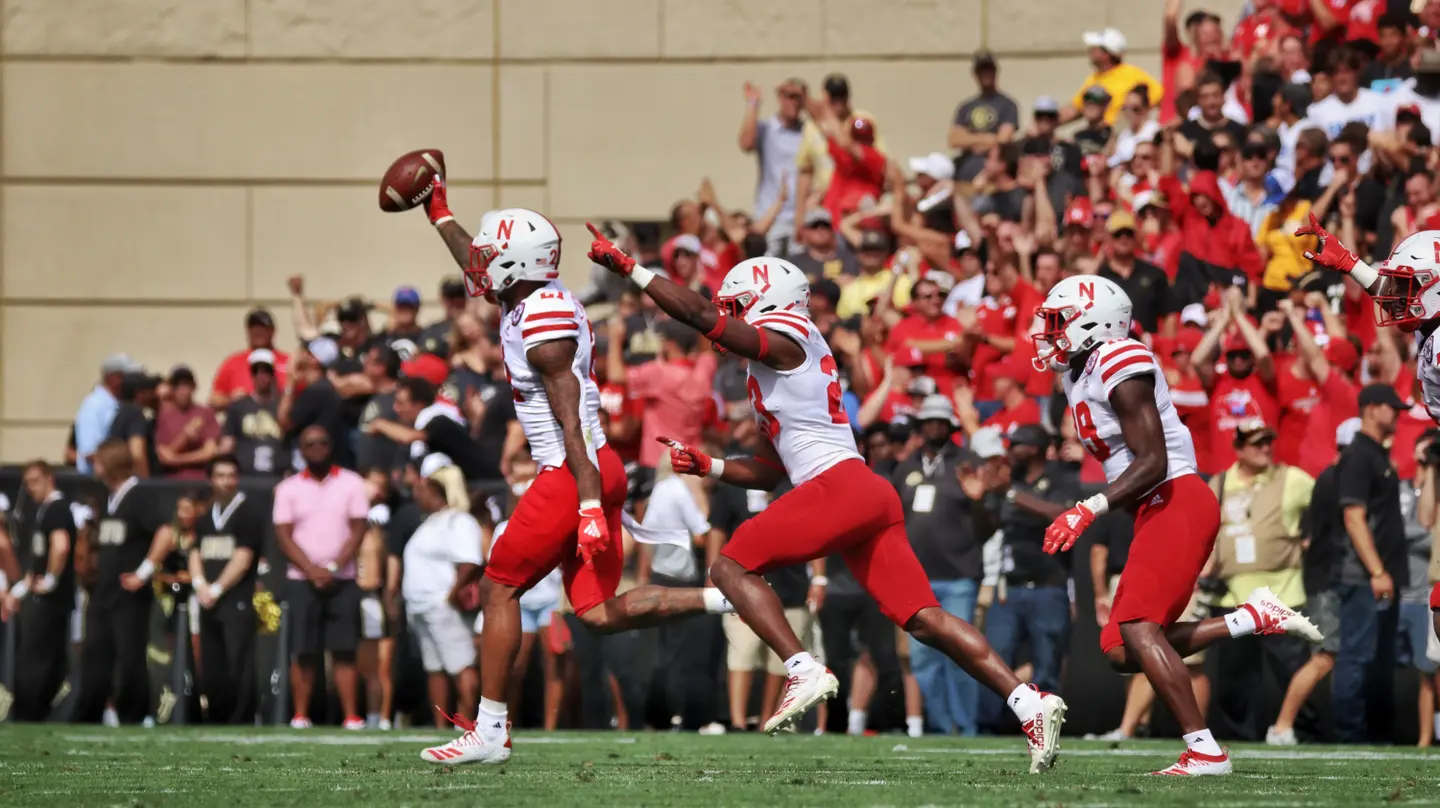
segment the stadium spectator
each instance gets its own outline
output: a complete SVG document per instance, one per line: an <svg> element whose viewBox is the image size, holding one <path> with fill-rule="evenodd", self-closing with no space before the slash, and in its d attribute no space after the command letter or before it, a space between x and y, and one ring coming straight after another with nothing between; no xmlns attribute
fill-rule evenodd
<svg viewBox="0 0 1440 808"><path fill-rule="evenodd" d="M742 119L738 146L743 153L755 153L759 170L752 215L758 219L782 196L786 197L779 213L766 234L767 254L786 255L795 232L795 195L796 159L801 146L808 89L804 80L789 77L776 87L777 112L769 118L760 119L761 90L747 81L744 86L746 112Z"/></svg>
<svg viewBox="0 0 1440 808"><path fill-rule="evenodd" d="M956 110L947 138L949 147L957 151L954 170L955 180L964 183L972 182L983 168L986 156L994 146L1010 142L1019 127L1019 110L1014 100L997 88L998 67L994 55L987 51L979 51L972 60L972 72L978 91L976 95L960 103Z"/></svg>
<svg viewBox="0 0 1440 808"><path fill-rule="evenodd" d="M88 474L92 471L92 456L99 444L109 436L112 423L120 407L125 375L141 371L140 366L124 354L116 354L107 358L101 365L100 380L91 392L82 402L76 414L74 428L76 452L76 467L81 473Z"/></svg>
<svg viewBox="0 0 1440 808"><path fill-rule="evenodd" d="M443 361L429 355L436 366L427 379L424 370L413 367L399 382L394 394L395 421L376 418L367 425L368 434L387 438L399 446L409 447L411 457L418 459L431 454L445 455L448 464L458 467L468 481L482 480L487 469L480 456L480 447L473 439L464 416L454 403L439 397L434 378L444 379L446 368ZM427 364L418 359L411 363Z"/></svg>
<svg viewBox="0 0 1440 808"><path fill-rule="evenodd" d="M1162 84L1142 69L1123 60L1128 43L1123 33L1114 27L1097 32L1086 32L1083 37L1084 44L1089 50L1089 57L1094 71L1082 84L1071 104L1061 111L1060 123L1067 123L1079 117L1081 107L1092 102L1092 98L1086 95L1091 88L1101 88L1105 94L1104 121L1112 125L1121 110L1125 96L1136 86L1143 84L1152 87L1151 104L1160 104L1164 98L1164 89Z"/></svg>
<svg viewBox="0 0 1440 808"><path fill-rule="evenodd" d="M444 313L442 320L424 328L421 332L418 345L421 351L447 357L449 351L449 339L456 320L469 309L469 297L466 292L464 282L457 277L443 279L440 288L440 299Z"/></svg>
<svg viewBox="0 0 1440 808"><path fill-rule="evenodd" d="M253 388L249 394L235 398L226 408L223 431L218 446L219 454L235 457L241 474L279 474L289 465L284 454L284 434L278 420L279 397L276 390L275 355L268 349L258 349L251 352L249 359Z"/></svg>
<svg viewBox="0 0 1440 808"><path fill-rule="evenodd" d="M253 380L250 372L249 357L253 351L264 349L272 352L277 383L283 388L288 371L289 355L274 346L275 323L269 311L258 307L248 313L245 320L247 347L229 355L220 363L213 378L209 406L218 411L222 410L235 398L253 392Z"/></svg>
<svg viewBox="0 0 1440 808"><path fill-rule="evenodd" d="M379 469L388 475L399 470L404 464L410 453L408 442L397 441L372 429L371 425L375 420L398 421L395 404L403 357L392 345L375 344L366 352L363 363L363 371L373 391L362 413L359 425L361 434L357 442L356 455L357 468L364 470Z"/></svg>
<svg viewBox="0 0 1440 808"><path fill-rule="evenodd" d="M899 321L891 330L885 344L888 352L896 357L917 351L921 356L925 372L935 383L940 392L948 394L960 378L960 373L951 367L952 353L965 330L958 320L942 313L944 294L933 280L923 278L912 286L912 314Z"/></svg>
<svg viewBox="0 0 1440 808"><path fill-rule="evenodd" d="M1337 138L1345 125L1354 122L1364 123L1371 132L1383 132L1391 128L1391 120L1387 117L1381 95L1360 85L1360 72L1364 65L1364 58L1352 47L1340 47L1331 54L1328 71L1332 86L1332 95L1310 104L1306 116L1331 139Z"/></svg>
<svg viewBox="0 0 1440 808"><path fill-rule="evenodd" d="M221 429L212 409L195 402L196 382L193 372L184 365L173 368L168 380L170 399L160 404L155 420L154 445L159 464L157 471L168 478L196 480L204 479L209 462L216 456Z"/></svg>
<svg viewBox="0 0 1440 808"><path fill-rule="evenodd" d="M399 354L402 360L410 358L420 352L424 329L418 324L418 315L421 304L420 294L415 287L406 285L396 289L389 312L389 320L385 329L377 338Z"/></svg>
<svg viewBox="0 0 1440 808"><path fill-rule="evenodd" d="M1175 334L1179 311L1171 299L1169 280L1162 269L1137 256L1138 244L1137 224L1133 216L1123 211L1117 211L1110 216L1106 225L1109 236L1109 249L1096 274L1113 281L1125 291L1132 303L1132 319L1145 333L1169 337Z"/></svg>
<svg viewBox="0 0 1440 808"><path fill-rule="evenodd" d="M155 442L155 411L159 404L159 378L140 371L127 374L122 382L121 403L111 423L108 439L120 440L126 445L131 455L134 472L139 478L147 478L160 471Z"/></svg>
<svg viewBox="0 0 1440 808"><path fill-rule="evenodd" d="M889 241L885 233L875 230L864 230L857 235L855 255L858 259L860 273L842 288L835 314L840 320L847 320L868 314L882 295L888 294L891 306L902 309L909 304L912 282L909 274L886 265L891 255Z"/></svg>
<svg viewBox="0 0 1440 808"><path fill-rule="evenodd" d="M1201 10L1193 11L1184 17L1184 33L1190 42L1190 47L1182 42L1179 22L1182 5L1181 0L1167 0L1162 25L1162 81L1166 103L1160 105L1159 123L1166 124L1180 116L1176 112L1174 99L1194 86L1195 80L1207 61L1223 58L1224 36L1220 26L1220 18L1212 13Z"/></svg>
<svg viewBox="0 0 1440 808"><path fill-rule="evenodd" d="M831 212L823 207L817 207L807 212L803 221L804 226L800 236L801 250L790 259L813 281L824 279L839 281L852 278L860 272L858 262L851 248L836 236Z"/></svg>
<svg viewBox="0 0 1440 808"><path fill-rule="evenodd" d="M818 121L806 120L802 133L802 142L796 158L795 221L810 224L810 211L820 205L834 177L835 164L830 155L828 140ZM823 102L841 129L849 131L857 119L868 122L872 131L876 129L874 117L866 112L854 109L851 104L851 90L848 78L844 74L833 73L826 76L822 85L825 95ZM872 144L875 150L883 154L885 150L883 142L877 135ZM792 244L792 254L797 251Z"/></svg>
<svg viewBox="0 0 1440 808"><path fill-rule="evenodd" d="M1226 81L1215 73L1206 71L1197 78L1196 87L1198 114L1185 121L1178 129L1178 134L1187 140L1191 146L1207 140L1213 143L1217 135L1223 134L1227 136L1229 145L1235 145L1245 138L1245 126L1227 117L1225 113Z"/></svg>
<svg viewBox="0 0 1440 808"><path fill-rule="evenodd" d="M702 431L715 401L712 392L717 363L713 350L699 350L698 336L694 330L666 319L657 325L661 336L660 355L655 361L642 364L609 368L608 378L615 382L624 381L632 399L643 402L639 461L646 477L653 481L663 450L655 438L663 436L692 445L702 442ZM609 338L622 340L626 331Z"/></svg>
<svg viewBox="0 0 1440 808"><path fill-rule="evenodd" d="M320 426L328 435L332 456L337 464L347 468L353 465L353 457L344 420L343 403L334 385L326 375L326 369L338 359L338 348L332 339L321 337L309 342L298 355L278 407L278 419L288 441L292 443L298 442L301 433L310 426ZM294 466L303 467L302 463L297 459Z"/></svg>
<svg viewBox="0 0 1440 808"><path fill-rule="evenodd" d="M332 670L346 729L364 729L365 721L358 712L355 654L359 638L359 591L355 581L355 558L366 529L369 505L363 480L355 473L334 463L331 433L321 425L310 425L301 430L298 443L305 470L282 481L275 489L273 514L277 546L289 562L284 596L292 622L291 673L293 708L292 729L310 728L314 680L325 652L330 652Z"/></svg>
<svg viewBox="0 0 1440 808"><path fill-rule="evenodd" d="M1359 81L1360 86L1375 92L1382 93L1398 89L1414 75L1412 64L1414 45L1409 36L1409 27L1406 10L1390 11L1388 9L1375 21L1378 49L1374 59L1363 69Z"/></svg>

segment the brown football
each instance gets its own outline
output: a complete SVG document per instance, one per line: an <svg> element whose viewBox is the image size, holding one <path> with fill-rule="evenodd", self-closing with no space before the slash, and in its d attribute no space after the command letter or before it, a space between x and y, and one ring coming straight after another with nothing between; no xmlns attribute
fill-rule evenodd
<svg viewBox="0 0 1440 808"><path fill-rule="evenodd" d="M437 149L423 149L406 153L395 160L382 176L379 192L379 207L386 212L398 212L411 209L424 202L432 190L435 177L444 175L445 166L443 153Z"/></svg>

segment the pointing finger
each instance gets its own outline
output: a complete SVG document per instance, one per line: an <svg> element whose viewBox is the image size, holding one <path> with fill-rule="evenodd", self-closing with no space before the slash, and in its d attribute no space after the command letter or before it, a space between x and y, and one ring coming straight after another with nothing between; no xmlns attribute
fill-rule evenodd
<svg viewBox="0 0 1440 808"><path fill-rule="evenodd" d="M605 237L599 229L593 224L587 221L586 225L589 230L596 239L605 239Z"/></svg>

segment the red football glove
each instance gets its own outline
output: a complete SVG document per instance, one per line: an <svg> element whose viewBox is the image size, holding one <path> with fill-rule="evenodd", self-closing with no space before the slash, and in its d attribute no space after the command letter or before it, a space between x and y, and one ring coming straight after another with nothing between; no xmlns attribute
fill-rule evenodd
<svg viewBox="0 0 1440 808"><path fill-rule="evenodd" d="M1323 266L1345 273L1350 272L1358 261L1358 257L1342 245L1340 241L1322 227L1316 217L1311 212L1308 225L1298 228L1294 235L1299 236L1313 235L1319 239L1318 246L1319 252L1304 251L1305 257Z"/></svg>
<svg viewBox="0 0 1440 808"><path fill-rule="evenodd" d="M448 207L447 190L443 176L436 174L431 191L424 203L427 214L431 223L437 226L445 221L453 220L454 216Z"/></svg>
<svg viewBox="0 0 1440 808"><path fill-rule="evenodd" d="M596 508L579 510L580 519L578 533L578 553L587 566L591 565L593 557L607 548L609 543L609 535L607 523L602 509Z"/></svg>
<svg viewBox="0 0 1440 808"><path fill-rule="evenodd" d="M593 262L604 266L611 271L627 277L631 274L637 262L622 251L591 223L587 222L587 226L594 237L588 256Z"/></svg>
<svg viewBox="0 0 1440 808"><path fill-rule="evenodd" d="M676 473L700 476L705 476L709 474L712 468L712 458L696 448L666 437L657 437L657 441L669 447L672 466Z"/></svg>
<svg viewBox="0 0 1440 808"><path fill-rule="evenodd" d="M1061 514L1047 529L1045 535L1044 549L1047 554L1070 550L1080 536L1094 521L1096 514L1082 503L1077 503L1074 507Z"/></svg>

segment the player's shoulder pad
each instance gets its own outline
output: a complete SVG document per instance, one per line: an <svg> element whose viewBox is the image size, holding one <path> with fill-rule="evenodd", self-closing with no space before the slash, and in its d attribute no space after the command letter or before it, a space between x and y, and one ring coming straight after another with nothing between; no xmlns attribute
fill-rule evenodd
<svg viewBox="0 0 1440 808"><path fill-rule="evenodd" d="M749 320L749 324L758 328L762 327L785 335L803 342L809 338L811 322L808 317L796 313L784 311L774 311L761 314Z"/></svg>
<svg viewBox="0 0 1440 808"><path fill-rule="evenodd" d="M533 292L512 312L513 324L519 327L522 339L527 346L553 340L575 338L579 333L582 323L579 307L572 295L561 286L554 285Z"/></svg>
<svg viewBox="0 0 1440 808"><path fill-rule="evenodd" d="M1153 371L1157 368L1154 356L1149 348L1137 340L1127 338L1105 342L1096 351L1097 361L1096 366L1101 382L1108 385L1140 373Z"/></svg>
<svg viewBox="0 0 1440 808"><path fill-rule="evenodd" d="M566 312L573 315L577 307L576 300L569 290L557 284L536 290L524 299L521 305L517 310L523 309L522 318L540 312Z"/></svg>

